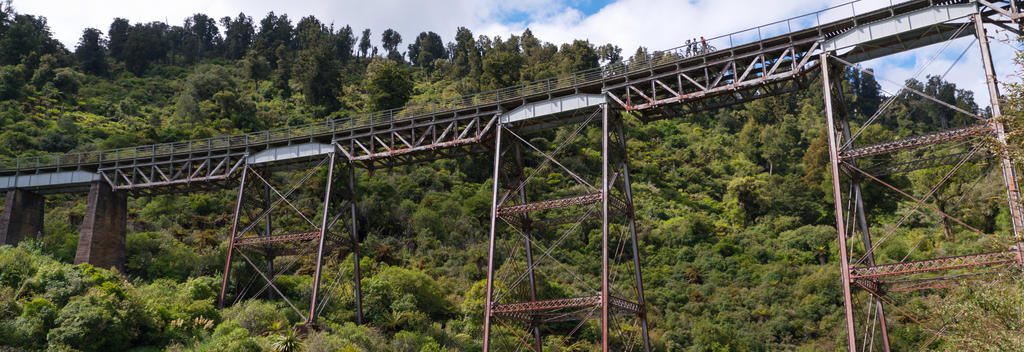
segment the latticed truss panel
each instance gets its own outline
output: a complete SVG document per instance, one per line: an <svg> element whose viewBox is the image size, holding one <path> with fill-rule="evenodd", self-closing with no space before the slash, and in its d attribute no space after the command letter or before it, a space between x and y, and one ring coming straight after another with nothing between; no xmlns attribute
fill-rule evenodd
<svg viewBox="0 0 1024 352"><path fill-rule="evenodd" d="M1008 264L1021 264L1020 254L1017 250L1003 251L897 263L891 264L851 268L850 276L854 283L875 293L916 291L921 290L945 288L957 286L962 282L968 282L979 279L992 272L987 270L996 270ZM941 276L927 276L921 274L936 274Z"/></svg>
<svg viewBox="0 0 1024 352"><path fill-rule="evenodd" d="M413 119L394 123L384 128L375 128L355 131L335 139L334 144L343 156L352 162L357 162L372 166L374 162L389 161L416 160L443 150L465 147L474 150L473 146L479 143L490 134L497 120L498 111L492 110L475 110L463 113L456 112L451 116L440 118Z"/></svg>
<svg viewBox="0 0 1024 352"><path fill-rule="evenodd" d="M727 100L744 101L753 96L760 97L774 95L776 91L785 91L786 83L814 70L812 59L819 50L819 38L816 33L805 36L791 36L770 47L729 55L699 55L688 60L682 57L681 63L651 69L651 76L620 83L607 85L605 89L609 97L621 107L629 111L655 110L662 107L683 104L682 109L692 112L704 110L700 106L710 101L711 106L718 105L713 102L723 97ZM671 63L673 57L659 58Z"/></svg>
<svg viewBox="0 0 1024 352"><path fill-rule="evenodd" d="M854 148L840 153L841 159L853 159L899 151L903 150L928 146L951 141L962 140L992 133L992 126L989 124L978 124L965 127L947 130L925 135L911 137L878 144Z"/></svg>
<svg viewBox="0 0 1024 352"><path fill-rule="evenodd" d="M1014 262L1020 262L1019 251L1002 251L989 253L977 254L899 263L856 268L851 268L851 279L873 279L889 277L936 271L948 270L972 267L997 265Z"/></svg>
<svg viewBox="0 0 1024 352"><path fill-rule="evenodd" d="M245 154L241 153L229 154L179 159L170 159L159 161L142 162L136 163L132 162L125 165L99 170L100 176L116 190L125 190L129 191L155 189L168 189L182 186L220 183L235 176L245 163Z"/></svg>
<svg viewBox="0 0 1024 352"><path fill-rule="evenodd" d="M490 256L485 337L489 339L492 323L505 328L500 333L521 334L512 340L526 346L539 346L544 334L562 335L561 341L572 341L588 319L602 320L600 335L615 336L615 346L633 344L639 339L621 337L623 328L609 319L643 322L645 334L646 324L636 240L633 223L633 213L620 117L608 117L608 111L603 107L576 119L581 123L555 133L537 132L530 134L529 123L499 126L496 153L492 241L502 245ZM564 161L564 152L572 143L602 150L598 155L582 153ZM542 280L553 280L563 287L557 295L571 295L563 298L550 298L551 291L540 291L548 284L538 284ZM594 251L580 257L566 250L566 246L580 246ZM602 128L601 139L597 141L581 137L595 135L589 129ZM608 256L599 266L579 260L601 260L602 256ZM566 322L577 322L576 328L567 328ZM600 230L601 238L590 236ZM636 266L626 265L633 260Z"/></svg>
<svg viewBox="0 0 1024 352"><path fill-rule="evenodd" d="M570 321L577 321L588 318L594 318L593 310L600 308L602 297L598 295L587 296L511 303L497 304L492 307L491 311L494 316L531 323L548 323ZM643 313L643 306L635 302L613 296L610 296L609 306L613 309L613 316L635 316Z"/></svg>

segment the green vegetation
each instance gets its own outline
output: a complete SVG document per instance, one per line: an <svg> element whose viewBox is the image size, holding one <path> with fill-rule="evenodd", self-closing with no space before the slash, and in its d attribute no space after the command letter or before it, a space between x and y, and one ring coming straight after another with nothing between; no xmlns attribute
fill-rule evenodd
<svg viewBox="0 0 1024 352"><path fill-rule="evenodd" d="M0 348L66 351L154 350L237 351L477 351L481 332L488 209L490 205L489 157L482 156L358 174L360 224L367 232L361 264L367 325L355 326L352 284L342 282L320 319L325 330L303 336L294 329L301 318L281 300L267 297L238 303L222 311L215 310L234 190L131 198L126 263L124 274L71 263L85 201L80 195L48 196L44 239L0 249ZM272 13L258 21L243 14L218 20L198 13L179 26L115 19L108 30L86 29L72 53L51 37L44 18L14 12L9 2L0 4L0 157L99 150L296 125L421 102L428 102L545 78L622 60L621 48L578 40L559 46L539 40L529 31L507 38L479 36L460 26L452 43L431 32L420 33L403 51L401 35L391 29L381 34L382 52L371 45L372 32L328 25L310 15L297 21ZM646 125L626 116L654 347L659 351L704 351L841 350L845 340L820 85L801 92ZM934 311L963 317L932 348L985 350L985 342L1009 336L1019 339L1021 291L1019 280L952 291L951 295L915 294L906 299L918 315ZM983 251L994 243L926 211L913 214L879 251L880 261L910 260ZM970 166L936 196L935 204L989 233L1009 233L999 176L984 162ZM863 136L865 143L971 123L918 96L904 95ZM885 98L870 75L844 72L845 95L854 121L865 121ZM869 186L864 197L881 234L913 207ZM966 110L978 111L971 94L935 76L912 84ZM893 350L910 350L932 336L892 311ZM311 263L301 261L297 273L279 280L284 293L309 296ZM896 184L940 178L950 167L885 178ZM575 258L594 248L593 237L571 237L561 246ZM352 258L329 256L325 271L352 270ZM1024 88L1012 86L1010 110L1020 113ZM568 148L562 155L571 163L592 150ZM864 252L858 239L853 238L855 257ZM580 335L593 336L596 326L586 325ZM588 350L586 343L569 344L573 350ZM548 144L552 134L535 141Z"/></svg>

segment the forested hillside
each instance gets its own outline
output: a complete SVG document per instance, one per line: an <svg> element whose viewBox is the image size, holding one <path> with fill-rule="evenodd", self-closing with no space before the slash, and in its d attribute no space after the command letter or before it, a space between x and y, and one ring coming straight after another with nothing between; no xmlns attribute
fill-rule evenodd
<svg viewBox="0 0 1024 352"><path fill-rule="evenodd" d="M127 350L236 351L479 351L482 322L492 156L483 155L356 174L360 185L359 220L365 231L362 285L368 324L355 326L352 284L344 281L320 319L323 330L299 338L292 327L301 321L280 299L266 298L239 302L222 311L215 310L236 189L130 198L125 273L72 264L86 202L83 195L48 195L43 238L0 249L0 350L107 351ZM244 14L218 19L197 13L179 25L115 18L108 28L85 29L77 46L69 49L51 37L45 18L17 12L8 1L0 6L0 158L88 151L199 138L308 123L447 98L553 77L649 53L581 40L554 45L526 32L509 38L478 36L460 26L454 39L426 31L408 39L393 30L378 33L306 17L270 13L260 18ZM833 351L845 348L845 333L820 82L803 91L718 110L645 124L626 115L652 339L656 351ZM1019 350L1023 284L1010 282L917 294L906 305L914 316L940 313L936 327L953 316L960 317L931 348L957 350L1002 338L1007 350ZM878 252L879 260L890 262L978 252L993 248L991 241L934 215L877 188L865 189L871 218L888 226L913 213ZM1001 177L986 161L970 164L934 196L934 204L988 233L1010 234ZM900 95L863 137L866 144L974 122L918 95ZM871 75L847 71L843 78L852 120L864 122L887 97ZM934 76L910 84L968 111L979 111L972 93ZM892 311L893 350L912 350L933 334ZM280 287L289 293L309 296L311 263L302 261L296 274L282 277ZM949 166L885 178L898 186L941 178ZM570 256L583 257L594 237L573 236L563 246ZM351 270L352 258L329 256L326 271ZM591 351L589 343L570 341L565 351ZM563 158L581 158L592 150L567 148ZM597 324L586 325L577 336L596 337ZM544 343L559 346L556 335ZM855 237L850 245L865 252Z"/></svg>

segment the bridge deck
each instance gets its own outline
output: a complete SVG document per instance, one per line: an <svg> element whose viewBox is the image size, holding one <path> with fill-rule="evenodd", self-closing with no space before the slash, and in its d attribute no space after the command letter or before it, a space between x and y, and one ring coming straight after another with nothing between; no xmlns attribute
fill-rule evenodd
<svg viewBox="0 0 1024 352"><path fill-rule="evenodd" d="M245 134L112 150L39 156L0 160L0 189L65 187L78 183L46 182L37 176L36 183L26 183L25 175L48 175L71 171L94 173L118 189L140 189L227 181L245 156L299 144L334 145L343 156L366 167L378 167L449 156L443 150L461 148L470 150L487 138L500 113L572 96L606 95L610 104L640 113L646 121L727 106L806 87L800 78L815 71L816 58L823 46L853 61L862 61L916 48L949 38L953 33L974 34L948 23L972 13L997 11L977 4L974 0L907 0L872 11L860 9L868 2L854 2L806 15L706 40L709 46L724 49L696 52L684 46L656 53L649 57L460 98L305 125ZM552 125L565 115L549 115ZM83 177L65 179L80 183ZM430 157L417 159L418 154Z"/></svg>

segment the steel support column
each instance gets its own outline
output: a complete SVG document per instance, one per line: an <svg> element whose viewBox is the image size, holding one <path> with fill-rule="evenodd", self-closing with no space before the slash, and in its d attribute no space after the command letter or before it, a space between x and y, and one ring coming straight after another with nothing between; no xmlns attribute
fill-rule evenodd
<svg viewBox="0 0 1024 352"><path fill-rule="evenodd" d="M529 214L523 214L524 236L523 234L528 277L529 287L529 296L532 302L537 300L536 280L534 270L534 264L531 239L530 236L530 229ZM526 181L522 158L521 145L515 144L515 151L516 171L518 175L518 181L514 184L518 184ZM540 328L537 322L532 322L531 332L533 336L536 350L539 352L543 350ZM524 187L519 187L518 195L520 200L520 204L527 204L526 191Z"/></svg>
<svg viewBox="0 0 1024 352"><path fill-rule="evenodd" d="M624 156L621 166L623 175L625 199L628 209L627 215L630 234L630 238L633 255L634 272L638 298L638 304L641 308L641 313L639 317L642 337L645 352L650 352L651 350L647 320L647 315L646 302L642 277L640 257L636 227L636 219L631 186L631 181L628 163L628 157L626 137L624 126L624 122L620 121L617 127L622 152Z"/></svg>
<svg viewBox="0 0 1024 352"><path fill-rule="evenodd" d="M874 254L872 250L872 244L869 225L864 204L861 186L861 177L856 176L851 178L850 183L853 194L854 210L857 218L856 220L861 232L867 263L872 266L875 266ZM842 80L837 80L832 82L833 84L832 91L837 101L832 102L838 107L839 114L838 119L840 124L841 132L845 141L852 141L852 137L848 111L842 88ZM879 327L881 332L883 352L890 352L890 344L887 324L884 312L884 302L876 297L871 297L875 304L875 317L879 323ZM856 167L856 160L850 160L849 162Z"/></svg>
<svg viewBox="0 0 1024 352"><path fill-rule="evenodd" d="M496 127L496 134L494 148L495 152L494 161L494 171L492 181L492 204L490 218L490 224L487 273L486 291L484 313L483 352L490 352L490 335L492 312L492 299L494 283L493 281L496 238L498 201L499 199L499 184L502 141L502 132L505 127L499 124Z"/></svg>
<svg viewBox="0 0 1024 352"><path fill-rule="evenodd" d="M238 227L242 205L243 196L245 191L246 181L248 173L248 167L244 165L237 195L231 230L229 236L229 243L225 261L224 273L222 280L222 285L218 300L218 309L224 309L224 301L230 273L232 258Z"/></svg>
<svg viewBox="0 0 1024 352"><path fill-rule="evenodd" d="M842 191L840 182L839 155L833 106L830 77L828 66L828 52L823 52L820 56L820 61L822 72L824 101L829 145L829 151L833 193L833 198L836 215L836 225L839 248L840 264L843 292L848 344L849 351L853 352L857 350L851 291L850 271L847 250L847 241L846 228L842 203Z"/></svg>
<svg viewBox="0 0 1024 352"><path fill-rule="evenodd" d="M351 227L350 227L352 242L352 249L354 265L354 279L355 301L357 320L357 325L363 325L363 317L361 287L361 274L359 249L360 245L360 237L357 231L357 210L356 206L357 192L357 187L355 175L355 165L350 162L349 167L350 204Z"/></svg>
<svg viewBox="0 0 1024 352"><path fill-rule="evenodd" d="M610 186L608 142L609 130L608 103L602 105L602 161L601 172L602 182L601 227L601 313L601 352L608 352L609 348L609 316L610 286L609 280L610 276L608 264L609 254L609 210Z"/></svg>
<svg viewBox="0 0 1024 352"><path fill-rule="evenodd" d="M322 266L322 260L327 232L329 217L331 190L333 182L333 177L336 155L333 151L329 156L323 206L317 253L315 260L315 269L313 279L313 284L310 303L310 312L306 320L307 325L315 325L317 316L316 311L318 301L320 281Z"/></svg>
<svg viewBox="0 0 1024 352"><path fill-rule="evenodd" d="M875 262L872 248L870 231L863 202L860 178L856 176L851 182L854 195L855 210L857 217L857 221L861 231L867 258L866 261L869 265L874 266ZM876 319L878 320L881 333L884 352L890 352L890 344L887 324L884 311L884 305L881 299L873 296L873 300L876 306ZM849 126L848 122L844 120L844 134L847 134Z"/></svg>
<svg viewBox="0 0 1024 352"><path fill-rule="evenodd" d="M266 214L264 221L264 236L269 236L273 235L272 230L272 218L271 214ZM265 186L264 205L267 209L270 209L272 205L272 191L268 184ZM268 256L266 262L268 273L274 273L274 257L272 253L268 253ZM267 299L273 299L274 291L269 289L267 292Z"/></svg>
<svg viewBox="0 0 1024 352"><path fill-rule="evenodd" d="M1004 148L1007 144L1004 126L1001 120L1002 112L1000 101L1001 97L999 91L997 79L991 55L988 38L985 29L982 15L975 15L971 17L975 25L975 31L979 43L991 105L992 113L991 124L997 139ZM1005 150L1000 152L1002 173L1006 188L1014 236L1018 243L1018 251L1021 246L1021 235L1024 230L1024 215L1021 208L1020 199L1020 192L1018 186L1015 166Z"/></svg>

